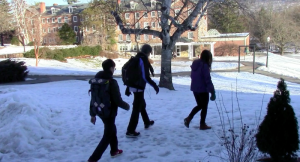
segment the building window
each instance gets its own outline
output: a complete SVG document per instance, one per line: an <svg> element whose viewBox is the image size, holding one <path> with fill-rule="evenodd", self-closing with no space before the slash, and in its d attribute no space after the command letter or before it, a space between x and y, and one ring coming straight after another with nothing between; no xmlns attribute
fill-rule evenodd
<svg viewBox="0 0 300 162"><path fill-rule="evenodd" d="M31 25L34 25L34 20L31 20Z"/></svg>
<svg viewBox="0 0 300 162"><path fill-rule="evenodd" d="M55 18L52 18L52 23L55 23Z"/></svg>
<svg viewBox="0 0 300 162"><path fill-rule="evenodd" d="M50 23L50 18L47 18L47 23Z"/></svg>
<svg viewBox="0 0 300 162"><path fill-rule="evenodd" d="M155 39L157 37L154 35L152 35L152 38Z"/></svg>
<svg viewBox="0 0 300 162"><path fill-rule="evenodd" d="M135 19L139 19L139 17L140 17L138 12L136 12L135 15Z"/></svg>
<svg viewBox="0 0 300 162"><path fill-rule="evenodd" d="M156 1L155 0L151 0L151 7L154 8L156 4Z"/></svg>
<svg viewBox="0 0 300 162"><path fill-rule="evenodd" d="M56 32L56 27L53 27L53 32Z"/></svg>
<svg viewBox="0 0 300 162"><path fill-rule="evenodd" d="M126 41L131 41L130 34L127 34L126 37Z"/></svg>
<svg viewBox="0 0 300 162"><path fill-rule="evenodd" d="M120 41L123 41L123 35L121 33L118 37L119 42Z"/></svg>
<svg viewBox="0 0 300 162"><path fill-rule="evenodd" d="M158 11L158 17L161 17L162 12L160 11Z"/></svg>
<svg viewBox="0 0 300 162"><path fill-rule="evenodd" d="M148 22L144 22L144 28L146 28L150 25L149 24Z"/></svg>
<svg viewBox="0 0 300 162"><path fill-rule="evenodd" d="M78 32L78 26L74 26L74 31L77 32Z"/></svg>
<svg viewBox="0 0 300 162"><path fill-rule="evenodd" d="M77 35L76 38L76 42L79 42L79 39Z"/></svg>
<svg viewBox="0 0 300 162"><path fill-rule="evenodd" d="M51 8L51 13L54 14L55 14L55 8Z"/></svg>
<svg viewBox="0 0 300 162"><path fill-rule="evenodd" d="M49 43L51 43L52 42L52 38L49 38Z"/></svg>
<svg viewBox="0 0 300 162"><path fill-rule="evenodd" d="M43 41L45 43L47 43L47 39L45 37Z"/></svg>
<svg viewBox="0 0 300 162"><path fill-rule="evenodd" d="M126 26L129 30L130 26L130 23L126 23Z"/></svg>
<svg viewBox="0 0 300 162"><path fill-rule="evenodd" d="M32 34L35 34L35 29L32 29Z"/></svg>
<svg viewBox="0 0 300 162"><path fill-rule="evenodd" d="M133 51L137 51L137 45L133 45Z"/></svg>
<svg viewBox="0 0 300 162"><path fill-rule="evenodd" d="M83 16L81 14L80 21L83 22L84 21Z"/></svg>
<svg viewBox="0 0 300 162"><path fill-rule="evenodd" d="M161 28L160 23L158 21L157 27L160 28Z"/></svg>
<svg viewBox="0 0 300 162"><path fill-rule="evenodd" d="M96 30L96 26L94 25L92 25L92 30L95 31Z"/></svg>
<svg viewBox="0 0 300 162"><path fill-rule="evenodd" d="M188 13L188 17L192 12L192 10L189 10Z"/></svg>
<svg viewBox="0 0 300 162"><path fill-rule="evenodd" d="M45 18L42 18L42 22L44 25L45 21Z"/></svg>
<svg viewBox="0 0 300 162"><path fill-rule="evenodd" d="M178 15L180 10L178 9L176 9L175 12L175 16L177 16Z"/></svg>
<svg viewBox="0 0 300 162"><path fill-rule="evenodd" d="M151 22L151 27L154 28L156 27L155 22Z"/></svg>
<svg viewBox="0 0 300 162"><path fill-rule="evenodd" d="M59 26L58 29L59 30L63 27Z"/></svg>
<svg viewBox="0 0 300 162"><path fill-rule="evenodd" d="M149 40L149 35L148 34L144 34L144 40L147 40L145 41Z"/></svg>
<svg viewBox="0 0 300 162"><path fill-rule="evenodd" d="M69 8L69 13L73 13L73 7L71 5Z"/></svg>
<svg viewBox="0 0 300 162"><path fill-rule="evenodd" d="M147 18L148 18L148 13L146 12L144 12L144 17Z"/></svg>
<svg viewBox="0 0 300 162"><path fill-rule="evenodd" d="M193 36L193 32L188 32L188 39L193 39L194 37Z"/></svg>
<svg viewBox="0 0 300 162"><path fill-rule="evenodd" d="M51 29L49 27L48 29L48 33L51 33Z"/></svg>
<svg viewBox="0 0 300 162"><path fill-rule="evenodd" d="M73 16L73 22L77 22L77 16Z"/></svg>
<svg viewBox="0 0 300 162"><path fill-rule="evenodd" d="M86 31L89 31L89 29L87 25L86 27Z"/></svg>
<svg viewBox="0 0 300 162"><path fill-rule="evenodd" d="M129 19L130 17L130 13L125 13L125 19Z"/></svg>
<svg viewBox="0 0 300 162"><path fill-rule="evenodd" d="M62 23L62 21L61 17L58 17L57 19L58 23Z"/></svg>
<svg viewBox="0 0 300 162"><path fill-rule="evenodd" d="M155 11L152 11L151 13L151 17L155 17Z"/></svg>
<svg viewBox="0 0 300 162"><path fill-rule="evenodd" d="M140 27L140 23L138 21L135 25L135 28L139 29Z"/></svg>
<svg viewBox="0 0 300 162"><path fill-rule="evenodd" d="M43 28L43 33L46 33L46 29Z"/></svg>
<svg viewBox="0 0 300 162"><path fill-rule="evenodd" d="M65 23L69 23L69 21L68 17L64 17L64 21Z"/></svg>

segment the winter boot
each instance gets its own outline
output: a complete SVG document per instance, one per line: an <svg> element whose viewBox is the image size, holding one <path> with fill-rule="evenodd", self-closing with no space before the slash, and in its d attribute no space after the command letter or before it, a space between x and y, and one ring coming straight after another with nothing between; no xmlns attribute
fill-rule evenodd
<svg viewBox="0 0 300 162"><path fill-rule="evenodd" d="M123 150L120 150L116 151L112 153L111 154L112 159L113 158L118 156L122 154L123 152Z"/></svg>
<svg viewBox="0 0 300 162"><path fill-rule="evenodd" d="M206 123L202 124L200 124L200 130L204 130L211 129L211 127L206 125Z"/></svg>
<svg viewBox="0 0 300 162"><path fill-rule="evenodd" d="M189 125L191 120L187 117L187 118L184 119L184 124L188 129L189 127Z"/></svg>
<svg viewBox="0 0 300 162"><path fill-rule="evenodd" d="M134 132L130 133L132 132L127 132L126 135L126 137L131 138L135 138L139 136L141 134L138 132Z"/></svg>
<svg viewBox="0 0 300 162"><path fill-rule="evenodd" d="M144 128L147 129L151 126L154 125L154 121L152 120L148 123L150 124L146 124L145 123Z"/></svg>

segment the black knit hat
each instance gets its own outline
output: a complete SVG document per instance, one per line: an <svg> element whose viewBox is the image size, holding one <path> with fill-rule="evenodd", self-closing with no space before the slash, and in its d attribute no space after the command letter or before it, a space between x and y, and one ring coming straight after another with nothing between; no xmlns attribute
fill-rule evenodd
<svg viewBox="0 0 300 162"><path fill-rule="evenodd" d="M112 59L108 59L102 62L102 67L104 71L106 71L110 70L111 67L115 67L115 63Z"/></svg>
<svg viewBox="0 0 300 162"><path fill-rule="evenodd" d="M152 52L152 47L148 44L144 44L141 48L141 52L145 54L148 54Z"/></svg>

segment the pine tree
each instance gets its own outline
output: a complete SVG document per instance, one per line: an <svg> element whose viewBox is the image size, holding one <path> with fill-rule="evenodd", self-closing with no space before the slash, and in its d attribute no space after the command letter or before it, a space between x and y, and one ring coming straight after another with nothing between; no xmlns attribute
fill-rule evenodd
<svg viewBox="0 0 300 162"><path fill-rule="evenodd" d="M66 44L66 45L75 43L76 39L75 41L76 35L72 28L66 23L65 23L59 31L58 34L61 40L62 40L62 44Z"/></svg>
<svg viewBox="0 0 300 162"><path fill-rule="evenodd" d="M287 90L287 86L283 79L278 82L277 89L274 93L274 96L270 100L267 109L267 114L259 127L258 133L256 134L257 146L261 152L269 154L274 161L279 162L283 162L290 161L294 154L299 148L299 143L298 126L297 119L294 112L292 106L288 103L290 103L289 91Z"/></svg>

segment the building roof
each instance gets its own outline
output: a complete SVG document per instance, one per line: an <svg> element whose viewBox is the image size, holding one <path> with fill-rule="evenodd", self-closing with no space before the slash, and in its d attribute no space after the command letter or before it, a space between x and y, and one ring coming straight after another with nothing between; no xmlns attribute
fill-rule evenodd
<svg viewBox="0 0 300 162"><path fill-rule="evenodd" d="M229 37L246 37L250 34L248 33L227 33L223 34L219 33L216 29L209 29L211 30L207 31L207 35L201 37L204 38L214 38Z"/></svg>
<svg viewBox="0 0 300 162"><path fill-rule="evenodd" d="M46 11L41 15L47 16L45 15L56 15L73 14L77 14L81 13L84 9L88 7L89 4L87 3L81 3L83 4L78 4L62 5L46 6ZM73 10L74 11L70 13L69 10L71 7ZM52 9L56 10L55 11L55 12L56 13L52 14Z"/></svg>

